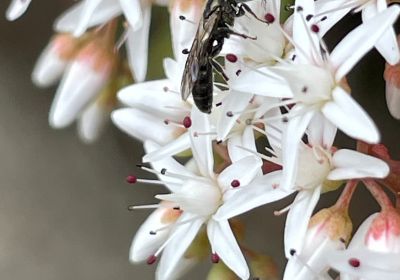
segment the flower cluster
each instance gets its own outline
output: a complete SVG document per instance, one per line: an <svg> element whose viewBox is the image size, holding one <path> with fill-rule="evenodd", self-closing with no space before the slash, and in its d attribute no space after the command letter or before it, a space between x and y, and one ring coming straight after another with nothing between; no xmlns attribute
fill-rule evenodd
<svg viewBox="0 0 400 280"><path fill-rule="evenodd" d="M126 178L128 183L164 185L167 190L155 196L157 203L129 206L130 210L155 209L135 235L130 250L131 262L157 263L156 279L177 279L208 254L214 264L208 279L279 279L271 259L247 248L244 243L242 225L238 216L255 208L292 196L292 203L274 214L281 215L287 212L284 234L284 252L288 261L282 279L333 279L332 270L342 279L400 279L400 203L393 204L384 187L400 202L400 163L392 159L380 140L380 133L373 120L351 95L351 87L346 78L356 64L374 47L387 62L385 74L388 107L394 118L400 118L400 84L399 80L400 52L393 25L400 14L400 7L396 4L388 6L386 0L297 0L293 3L255 0L237 3L233 0L205 1L199 0L174 0L169 4L173 57L164 59L165 79L145 82L151 2L135 0L81 0L55 22L56 34L38 61L32 76L34 83L45 87L61 80L50 114L50 124L57 128L65 127L78 118L81 136L88 141L94 140L110 114L115 125L144 144L145 154L139 168L156 175L159 179L146 179L131 175ZM213 91L212 111L208 114L200 111L191 97L182 101L181 86L185 71L192 71L193 80L197 78L197 62L186 59L193 54L192 43L202 44L214 36L213 46L217 48L221 42L216 32L229 30L221 49L211 51L205 59L223 75L203 84ZM355 233L348 211L356 186L362 182L381 206L381 211L367 218ZM361 13L362 23L351 31L332 48L325 43L325 34L350 12ZM207 29L211 15L218 10L221 3L228 3L235 13L234 24L214 30ZM313 213L321 197L325 193L339 190L344 185L342 192L334 206ZM357 142L357 149L340 148L335 141L338 129ZM30 1L14 0L7 15L13 20L26 9ZM127 53L119 52L123 43L127 44ZM288 18L282 16L285 9L292 13ZM117 98L123 107L115 109Z"/></svg>

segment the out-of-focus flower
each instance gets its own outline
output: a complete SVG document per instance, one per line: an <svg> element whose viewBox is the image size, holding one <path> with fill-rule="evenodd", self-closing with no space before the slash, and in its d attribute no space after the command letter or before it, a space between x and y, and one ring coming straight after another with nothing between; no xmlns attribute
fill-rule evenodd
<svg viewBox="0 0 400 280"><path fill-rule="evenodd" d="M389 111L394 118L400 119L400 62L399 64L393 65L386 64L384 76L386 83L386 100Z"/></svg>
<svg viewBox="0 0 400 280"><path fill-rule="evenodd" d="M89 102L93 100L108 83L112 74L116 67L117 59L116 55L113 50L113 41L116 24L110 24L105 30L92 39L82 48L79 51L69 65L62 79L57 91L50 111L49 120L51 126L55 128L62 128L68 126L74 121Z"/></svg>
<svg viewBox="0 0 400 280"><path fill-rule="evenodd" d="M31 2L31 0L12 0L7 10L6 14L6 18L11 21L13 21L17 19L23 14L25 13L25 12L28 8Z"/></svg>
<svg viewBox="0 0 400 280"><path fill-rule="evenodd" d="M52 85L59 81L71 60L72 60L84 42L84 38L79 39L75 38L69 34L65 33L66 34L56 34L50 41L46 48L42 52L36 64L32 73L32 80L36 86L47 87Z"/></svg>
<svg viewBox="0 0 400 280"><path fill-rule="evenodd" d="M220 206L229 201L231 189L249 185L257 175L262 163L257 157L251 156L236 162L217 175L213 173L214 159L212 154L211 141L209 137L205 136L192 143L193 155L200 173L196 174L181 165L169 157L150 163L153 165L154 171L141 167L157 174L171 192L170 194L157 195L156 198L173 203L174 207L183 211L179 219L175 222L167 240L150 257L155 260L158 255L163 252L156 274L156 279L173 279L176 271L180 265L180 260L204 223L207 228L207 233L211 248L213 261L217 262L219 258L242 279L249 279L249 271L247 265L227 220L223 219L217 221L213 217ZM197 130L204 128L209 116L198 111L193 118L193 127ZM145 142L147 152L157 149L157 144L150 142ZM150 233L157 233L165 228L155 229ZM239 172L245 168L247 172Z"/></svg>
<svg viewBox="0 0 400 280"><path fill-rule="evenodd" d="M121 62L120 58L115 51L114 44L117 22L113 21L99 29L88 33L78 39L67 33L55 35L43 52L37 62L32 74L32 79L35 84L42 87L47 87L52 85L62 78L51 108L49 118L50 125L54 128L63 128L78 120L78 131L82 141L90 143L97 139L108 122L111 111L116 105L116 94L119 89L132 81L131 75L126 63Z"/></svg>
<svg viewBox="0 0 400 280"><path fill-rule="evenodd" d="M152 4L150 1L130 0L82 0L69 9L56 20L54 29L58 32L71 33L77 37L81 36L90 28L103 25L120 15L123 14L127 20L128 24L125 31L127 55L128 61L133 75L136 81L144 81L147 70L148 46L148 40L151 16L151 8ZM161 1L156 4L166 5Z"/></svg>

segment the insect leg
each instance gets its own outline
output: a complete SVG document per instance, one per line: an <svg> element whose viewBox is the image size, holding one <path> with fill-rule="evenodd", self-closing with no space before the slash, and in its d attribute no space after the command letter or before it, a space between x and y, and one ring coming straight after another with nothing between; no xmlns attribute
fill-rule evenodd
<svg viewBox="0 0 400 280"><path fill-rule="evenodd" d="M267 24L269 23L264 20L259 18L247 4L243 3L241 3L241 4L238 8L238 10L236 14L234 15L237 17L243 16L245 13L246 12L247 12L253 16L253 17L262 22Z"/></svg>
<svg viewBox="0 0 400 280"><path fill-rule="evenodd" d="M212 1L208 1L208 2L204 10L203 17L204 19L208 19L209 17L219 9L220 9L220 6L218 5L212 8L211 9L211 5Z"/></svg>
<svg viewBox="0 0 400 280"><path fill-rule="evenodd" d="M223 67L214 59L210 59L210 61L215 70L218 73L223 77L225 81L228 81L229 79L228 77L225 73Z"/></svg>
<svg viewBox="0 0 400 280"><path fill-rule="evenodd" d="M249 39L256 40L257 38L258 37L254 37L241 33L237 32L233 30L228 27L221 27L216 30L219 32L224 33L228 35L234 35L239 36L245 39ZM228 37L227 35L226 37Z"/></svg>

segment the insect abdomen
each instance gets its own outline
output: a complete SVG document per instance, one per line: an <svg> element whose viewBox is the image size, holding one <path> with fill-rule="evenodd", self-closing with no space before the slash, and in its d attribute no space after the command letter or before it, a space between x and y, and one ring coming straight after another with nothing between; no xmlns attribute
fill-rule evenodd
<svg viewBox="0 0 400 280"><path fill-rule="evenodd" d="M195 104L199 110L205 113L211 113L213 94L213 76L212 67L209 62L205 64L207 64L200 68L198 75L199 75L193 86L192 93Z"/></svg>

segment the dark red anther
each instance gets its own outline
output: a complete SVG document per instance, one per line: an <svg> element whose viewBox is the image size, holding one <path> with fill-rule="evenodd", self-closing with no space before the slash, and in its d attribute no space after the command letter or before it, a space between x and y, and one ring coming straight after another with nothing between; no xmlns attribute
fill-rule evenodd
<svg viewBox="0 0 400 280"><path fill-rule="evenodd" d="M237 62L238 59L236 55L234 54L228 54L227 53L226 58L229 62L233 63Z"/></svg>
<svg viewBox="0 0 400 280"><path fill-rule="evenodd" d="M192 124L191 118L188 116L187 116L183 119L183 123L182 121L184 127L186 128L190 128Z"/></svg>
<svg viewBox="0 0 400 280"><path fill-rule="evenodd" d="M231 185L233 188L236 188L240 186L240 181L236 179L234 180L232 180Z"/></svg>
<svg viewBox="0 0 400 280"><path fill-rule="evenodd" d="M137 181L137 177L133 175L130 175L126 177L126 182L130 184L135 184Z"/></svg>
<svg viewBox="0 0 400 280"><path fill-rule="evenodd" d="M266 22L271 24L272 23L276 20L275 19L274 15L270 14L272 13L268 13L266 14L265 14L264 18Z"/></svg>
<svg viewBox="0 0 400 280"><path fill-rule="evenodd" d="M232 111L228 111L226 114L226 116L231 117L233 117L233 112Z"/></svg>
<svg viewBox="0 0 400 280"><path fill-rule="evenodd" d="M352 267L357 268L361 265L361 264L360 260L356 258L351 258L351 260L350 258L348 262Z"/></svg>
<svg viewBox="0 0 400 280"><path fill-rule="evenodd" d="M311 25L311 31L315 33L318 33L320 30L319 26L315 24Z"/></svg>
<svg viewBox="0 0 400 280"><path fill-rule="evenodd" d="M219 263L220 259L218 255L219 254L213 253L211 255L211 259L212 263Z"/></svg>
<svg viewBox="0 0 400 280"><path fill-rule="evenodd" d="M158 258L154 255L153 255L149 257L148 256L147 263L149 265L151 265L155 263L157 259Z"/></svg>

